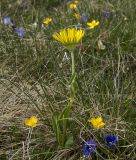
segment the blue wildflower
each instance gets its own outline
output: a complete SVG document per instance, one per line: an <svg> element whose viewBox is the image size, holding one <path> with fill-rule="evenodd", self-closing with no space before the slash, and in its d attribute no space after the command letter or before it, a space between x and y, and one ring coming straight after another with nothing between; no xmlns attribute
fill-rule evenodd
<svg viewBox="0 0 136 160"><path fill-rule="evenodd" d="M94 152L95 154L96 149L96 145L97 146L95 141L92 139L90 139L85 142L87 143L82 144L82 151L85 156L92 155Z"/></svg>
<svg viewBox="0 0 136 160"><path fill-rule="evenodd" d="M107 18L111 15L111 12L107 11L104 11L103 14L104 17Z"/></svg>
<svg viewBox="0 0 136 160"><path fill-rule="evenodd" d="M3 17L3 19L2 20L4 24L10 24L11 22L10 18L8 17Z"/></svg>
<svg viewBox="0 0 136 160"><path fill-rule="evenodd" d="M82 14L81 19L86 22L87 20L87 16L84 14Z"/></svg>
<svg viewBox="0 0 136 160"><path fill-rule="evenodd" d="M112 134L109 134L105 136L105 142L107 146L111 147L116 145L117 143L117 136L116 136Z"/></svg>
<svg viewBox="0 0 136 160"><path fill-rule="evenodd" d="M16 34L20 37L24 37L25 33L25 30L22 28L15 28Z"/></svg>

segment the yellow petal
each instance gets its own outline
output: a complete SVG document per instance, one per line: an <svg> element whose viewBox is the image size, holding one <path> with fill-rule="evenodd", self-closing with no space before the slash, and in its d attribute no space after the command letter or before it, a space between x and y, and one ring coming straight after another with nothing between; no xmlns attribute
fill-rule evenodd
<svg viewBox="0 0 136 160"><path fill-rule="evenodd" d="M99 123L103 121L103 118L101 117L97 117L99 118L96 118L97 123Z"/></svg>

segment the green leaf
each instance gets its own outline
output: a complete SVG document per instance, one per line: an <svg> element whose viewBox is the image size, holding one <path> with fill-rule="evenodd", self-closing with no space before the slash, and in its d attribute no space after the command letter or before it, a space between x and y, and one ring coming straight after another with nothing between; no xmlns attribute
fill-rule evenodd
<svg viewBox="0 0 136 160"><path fill-rule="evenodd" d="M54 132L55 132L56 138L59 144L61 145L61 143L62 139L61 141L62 134L60 129L59 118L58 119L59 115L56 113L54 113L52 117L52 124Z"/></svg>
<svg viewBox="0 0 136 160"><path fill-rule="evenodd" d="M65 144L65 147L69 147L73 145L74 140L73 135L69 135Z"/></svg>

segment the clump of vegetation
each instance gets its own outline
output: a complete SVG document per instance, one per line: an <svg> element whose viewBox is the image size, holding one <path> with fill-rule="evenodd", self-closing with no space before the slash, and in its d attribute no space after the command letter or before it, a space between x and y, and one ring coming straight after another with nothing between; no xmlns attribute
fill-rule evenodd
<svg viewBox="0 0 136 160"><path fill-rule="evenodd" d="M136 59L135 48L136 44L135 39L136 35L135 20L135 11L136 3L131 0L127 1L123 0L113 1L84 0L62 1L58 0L42 1L25 0L27 1L16 0L6 1L1 0L1 19L0 28L1 32L0 45L0 85L1 89L0 94L1 99L0 104L1 111L0 118L0 141L1 147L0 156L2 160L8 159L13 160L25 159L40 160L46 159L51 160L86 160L90 159L94 160L123 159L136 159L136 142L135 138L136 130L135 118L136 110L135 106L136 104L136 76Z"/></svg>

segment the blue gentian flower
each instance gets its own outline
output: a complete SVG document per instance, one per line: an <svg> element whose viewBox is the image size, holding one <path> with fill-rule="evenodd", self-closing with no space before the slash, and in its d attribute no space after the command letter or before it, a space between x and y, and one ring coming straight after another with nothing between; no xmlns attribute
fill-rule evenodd
<svg viewBox="0 0 136 160"><path fill-rule="evenodd" d="M104 11L103 14L104 17L107 18L111 15L111 12L107 11Z"/></svg>
<svg viewBox="0 0 136 160"><path fill-rule="evenodd" d="M97 146L95 141L92 139L90 139L85 142L87 143L82 144L82 151L85 156L92 155L94 152L95 154L96 149L96 145Z"/></svg>
<svg viewBox="0 0 136 160"><path fill-rule="evenodd" d="M11 22L10 18L8 17L3 17L3 19L2 20L4 24L10 24Z"/></svg>
<svg viewBox="0 0 136 160"><path fill-rule="evenodd" d="M25 30L22 28L15 28L16 34L20 37L24 37L25 33Z"/></svg>
<svg viewBox="0 0 136 160"><path fill-rule="evenodd" d="M87 16L84 14L82 14L81 19L86 22L87 20Z"/></svg>
<svg viewBox="0 0 136 160"><path fill-rule="evenodd" d="M105 142L107 146L111 147L116 145L117 143L117 136L116 136L112 134L109 134L105 136Z"/></svg>

